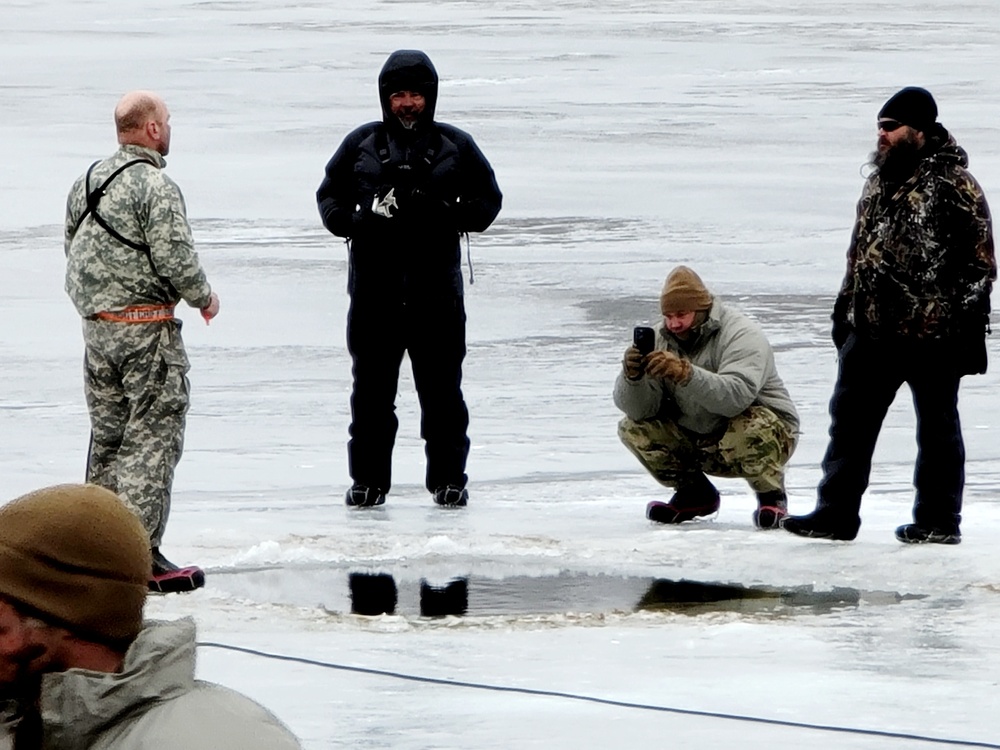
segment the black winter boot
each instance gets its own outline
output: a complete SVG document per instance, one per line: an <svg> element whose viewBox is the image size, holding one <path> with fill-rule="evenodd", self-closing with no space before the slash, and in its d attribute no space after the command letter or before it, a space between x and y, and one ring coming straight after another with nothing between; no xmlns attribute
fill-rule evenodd
<svg viewBox="0 0 1000 750"><path fill-rule="evenodd" d="M691 480L679 486L669 502L653 501L648 504L646 510L646 518L652 521L665 524L679 524L696 518L710 515L718 511L720 503L719 492L703 473L698 472Z"/></svg>
<svg viewBox="0 0 1000 750"><path fill-rule="evenodd" d="M956 545L961 543L961 533L957 530L944 530L924 527L917 524L906 524L896 528L895 535L898 541L909 544L932 543L950 545Z"/></svg>
<svg viewBox="0 0 1000 750"><path fill-rule="evenodd" d="M355 483L346 493L345 502L347 506L356 507L371 507L384 504L385 500L385 492L378 488Z"/></svg>
<svg viewBox="0 0 1000 750"><path fill-rule="evenodd" d="M158 547L151 548L152 564L151 575L148 584L148 589L153 592L164 593L178 593L191 591L203 587L205 583L205 574L198 566L179 567L163 556Z"/></svg>
<svg viewBox="0 0 1000 750"><path fill-rule="evenodd" d="M838 541L850 541L856 538L860 525L860 519L856 516L852 519L845 519L832 513L828 509L818 508L811 513L801 516L785 516L780 523L781 528L799 536L811 538L830 539Z"/></svg>
<svg viewBox="0 0 1000 750"><path fill-rule="evenodd" d="M438 505L444 507L464 507L468 504L469 494L466 489L453 485L447 485L438 488L434 491L433 496L434 502Z"/></svg>
<svg viewBox="0 0 1000 750"><path fill-rule="evenodd" d="M779 528L781 520L787 515L787 497L784 490L774 490L769 492L757 493L758 509L753 512L752 519L754 526L759 529L766 530Z"/></svg>

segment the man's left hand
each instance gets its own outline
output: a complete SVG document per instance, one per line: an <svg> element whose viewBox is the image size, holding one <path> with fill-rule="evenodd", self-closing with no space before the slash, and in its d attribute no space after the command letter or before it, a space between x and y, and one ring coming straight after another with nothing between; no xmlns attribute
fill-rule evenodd
<svg viewBox="0 0 1000 750"><path fill-rule="evenodd" d="M442 198L431 191L421 188L414 188L411 192L406 207L411 213L420 214L424 219L438 220L442 219L449 214L452 208L452 203Z"/></svg>
<svg viewBox="0 0 1000 750"><path fill-rule="evenodd" d="M647 355L645 359L645 371L647 376L670 381L678 385L684 385L691 380L692 372L692 366L690 362L677 356L674 352L657 350Z"/></svg>
<svg viewBox="0 0 1000 750"><path fill-rule="evenodd" d="M215 292L211 292L210 296L210 300L207 305L200 309L201 314L207 325L219 313L220 307L220 301L218 296Z"/></svg>

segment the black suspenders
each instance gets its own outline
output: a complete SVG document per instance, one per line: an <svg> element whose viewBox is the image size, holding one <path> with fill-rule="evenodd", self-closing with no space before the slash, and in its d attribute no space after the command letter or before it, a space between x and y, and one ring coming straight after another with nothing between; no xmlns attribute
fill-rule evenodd
<svg viewBox="0 0 1000 750"><path fill-rule="evenodd" d="M91 175L93 170L100 162L94 162L87 171L85 186L87 207L78 220L76 225L77 229L88 215L92 215L95 221L116 240L133 249L149 253L149 246L144 243L139 243L125 237L118 232L98 213L97 208L101 198L106 194L106 190L113 180L127 168L140 163L146 163L156 167L157 165L148 159L138 158L127 162L114 171L100 186L91 191L90 186Z"/></svg>

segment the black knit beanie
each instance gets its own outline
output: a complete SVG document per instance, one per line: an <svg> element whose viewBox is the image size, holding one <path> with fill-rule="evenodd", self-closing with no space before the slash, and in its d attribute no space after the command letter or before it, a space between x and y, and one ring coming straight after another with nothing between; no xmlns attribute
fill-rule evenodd
<svg viewBox="0 0 1000 750"><path fill-rule="evenodd" d="M933 97L927 90L919 87L906 87L895 94L885 103L877 116L881 119L893 119L918 131L927 132L936 121L938 113L937 106Z"/></svg>

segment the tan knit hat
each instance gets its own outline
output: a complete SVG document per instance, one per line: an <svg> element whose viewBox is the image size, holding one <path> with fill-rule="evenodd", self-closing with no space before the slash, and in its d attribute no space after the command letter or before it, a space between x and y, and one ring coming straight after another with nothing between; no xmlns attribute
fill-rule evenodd
<svg viewBox="0 0 1000 750"><path fill-rule="evenodd" d="M124 645L136 637L142 626L142 615L152 568L148 536L139 520L114 493L95 485L66 484L38 490L11 501L0 509L0 595L26 607L41 618L63 626L75 634L101 642Z"/></svg>
<svg viewBox="0 0 1000 750"><path fill-rule="evenodd" d="M698 275L692 270L685 266L678 266L669 273L660 296L661 310L662 314L707 310L712 307L713 298Z"/></svg>

